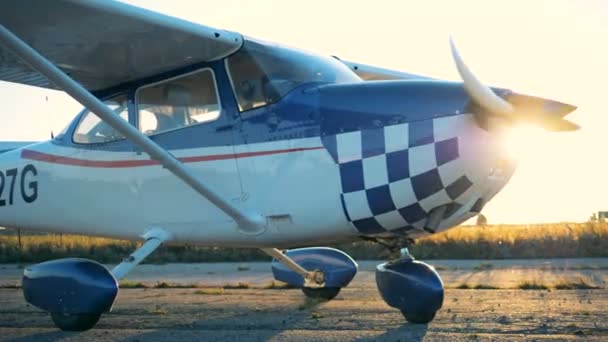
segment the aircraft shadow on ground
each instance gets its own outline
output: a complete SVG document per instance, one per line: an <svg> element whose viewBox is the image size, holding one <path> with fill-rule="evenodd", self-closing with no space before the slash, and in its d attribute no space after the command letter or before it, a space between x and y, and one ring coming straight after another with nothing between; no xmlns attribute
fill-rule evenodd
<svg viewBox="0 0 608 342"><path fill-rule="evenodd" d="M75 332L66 332L58 330L53 330L55 331L51 331L36 333L29 335L23 336L7 340L13 342L20 342L41 341L58 341L66 339L77 338L79 333Z"/></svg>
<svg viewBox="0 0 608 342"><path fill-rule="evenodd" d="M415 342L422 341L426 335L428 331L428 324L417 324L405 323L405 324L397 328L387 330L383 334L370 337L366 337L355 340L359 342L384 341L411 341Z"/></svg>
<svg viewBox="0 0 608 342"><path fill-rule="evenodd" d="M289 311L274 309L261 310L248 307L240 308L232 312L221 312L220 317L199 319L193 320L186 323L178 323L149 331L119 339L118 341L129 341L138 340L142 341L151 340L168 340L177 338L174 334L176 330L184 334L185 339L205 338L197 335L217 333L216 339L237 340L258 340L263 341L268 340L285 331L301 328L306 325L305 321L310 320L312 309L319 307L326 302L304 299L299 307ZM282 319L278 317L281 313L285 313ZM205 310L205 306L201 306L201 310Z"/></svg>
<svg viewBox="0 0 608 342"><path fill-rule="evenodd" d="M232 312L209 308L201 304L200 311L208 310L206 317L172 322L171 314L155 316L154 320L158 322L158 326L151 326L150 317L146 314L142 315L146 310L136 310L126 314L122 312L111 313L103 316L95 329L88 332L78 333L55 330L18 337L9 341L15 342L38 341L56 341L73 338L94 339L99 334L99 330L121 330L126 329L131 331L124 336L115 336L116 340L123 341L169 340L179 338L190 340L212 336L221 339L232 340L237 339L268 340L290 330L331 330L332 326L326 323L320 325L311 318L316 309L321 307L327 302L303 299L298 306L287 309L271 308L262 310L248 307L234 308ZM356 341L394 340L422 341L428 330L428 325L404 323L404 325L390 329L378 335L360 338ZM133 333L132 329L141 329L145 331ZM369 326L370 330L378 327Z"/></svg>

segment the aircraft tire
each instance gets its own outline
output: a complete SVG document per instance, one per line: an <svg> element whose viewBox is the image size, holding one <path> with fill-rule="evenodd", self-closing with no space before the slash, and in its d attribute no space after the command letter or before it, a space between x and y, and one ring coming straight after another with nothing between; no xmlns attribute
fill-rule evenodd
<svg viewBox="0 0 608 342"><path fill-rule="evenodd" d="M411 323L418 324L426 324L433 320L436 314L436 311L434 312L419 313L413 314L408 314L405 310L401 310L402 313L406 320Z"/></svg>
<svg viewBox="0 0 608 342"><path fill-rule="evenodd" d="M314 299L331 300L337 296L341 289L340 287L331 287L315 288L311 288L303 287L302 290L306 297Z"/></svg>
<svg viewBox="0 0 608 342"><path fill-rule="evenodd" d="M94 327L100 318L101 314L71 314L55 313L51 313L51 317L55 325L60 329L64 331L85 331L90 329Z"/></svg>

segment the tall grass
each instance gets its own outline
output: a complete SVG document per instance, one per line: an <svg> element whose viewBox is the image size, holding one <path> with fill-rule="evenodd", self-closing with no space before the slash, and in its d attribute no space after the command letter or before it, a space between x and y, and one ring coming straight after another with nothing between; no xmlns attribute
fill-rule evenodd
<svg viewBox="0 0 608 342"><path fill-rule="evenodd" d="M20 250L17 236L0 235L0 263L20 263L37 262L54 259L72 257L77 257L93 259L102 263L117 263L130 254L142 244L140 242L103 238L74 235L60 235L56 234L42 235L24 235L21 236L22 246ZM162 247L146 258L145 263L203 262L236 261L261 260L270 260L267 255L256 249L219 248L215 247L201 247L188 245L182 246L169 245Z"/></svg>
<svg viewBox="0 0 608 342"><path fill-rule="evenodd" d="M471 226L458 227L443 233L420 239L414 247L413 252L417 257L427 259L458 258L489 259L534 258L600 257L608 257L608 224L600 222L590 222L578 224L569 223L559 224L517 225Z"/></svg>
<svg viewBox="0 0 608 342"><path fill-rule="evenodd" d="M418 259L481 259L542 258L585 257L608 257L608 223L593 223L569 224L470 226L457 227L446 232L420 239L410 250ZM116 263L129 254L139 246L139 242L71 235L59 235L23 234L22 239L22 246L20 250L17 236L3 233L0 237L0 263L28 263L68 257L80 257L93 259L103 263ZM257 249L243 249L188 246L163 246L145 260L149 263L192 262L245 261L266 261L270 258ZM382 246L369 242L358 242L333 246L343 250L356 259L385 259L389 254Z"/></svg>
<svg viewBox="0 0 608 342"><path fill-rule="evenodd" d="M17 236L13 235L0 235L0 262L35 262L52 259L70 257L75 257L92 258L100 262L112 262L119 261L124 257L128 255L140 245L136 242L103 238L82 236L76 235L59 235L55 234L43 235L38 234L34 235L23 234L21 239L22 245L20 250Z"/></svg>

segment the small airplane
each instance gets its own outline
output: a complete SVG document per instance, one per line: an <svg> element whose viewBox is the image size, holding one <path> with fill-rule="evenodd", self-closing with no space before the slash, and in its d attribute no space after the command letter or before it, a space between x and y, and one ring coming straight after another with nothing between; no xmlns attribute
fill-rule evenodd
<svg viewBox="0 0 608 342"><path fill-rule="evenodd" d="M451 82L356 63L294 49L193 23L112 0L0 1L0 80L64 91L86 107L62 132L49 141L22 144L9 142L0 145L0 225L13 228L101 236L142 241L143 245L111 270L92 260L71 258L49 261L25 268L22 285L26 301L50 314L54 324L62 330L82 331L94 327L102 314L111 310L118 291L118 281L163 243L259 248L274 258L271 267L275 278L301 288L307 297L331 299L356 276L357 263L342 251L325 247L303 247L363 239L378 242L402 256L377 266L376 277L379 292L387 304L401 311L408 322L429 323L443 304L444 290L440 277L430 265L414 260L407 250L416 238L447 230L477 215L488 201L507 184L517 165L505 151L500 138L511 125L530 121L550 131L573 131L579 126L564 119L575 106L484 85L470 72L450 39L453 58L463 82Z"/></svg>

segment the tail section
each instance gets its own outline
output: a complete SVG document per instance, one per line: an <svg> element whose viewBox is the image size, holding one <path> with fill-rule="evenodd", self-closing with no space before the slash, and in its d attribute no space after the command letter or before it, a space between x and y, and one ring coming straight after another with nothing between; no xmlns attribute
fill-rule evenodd
<svg viewBox="0 0 608 342"><path fill-rule="evenodd" d="M0 144L0 154L13 150L35 143L37 143L33 141L1 141Z"/></svg>

